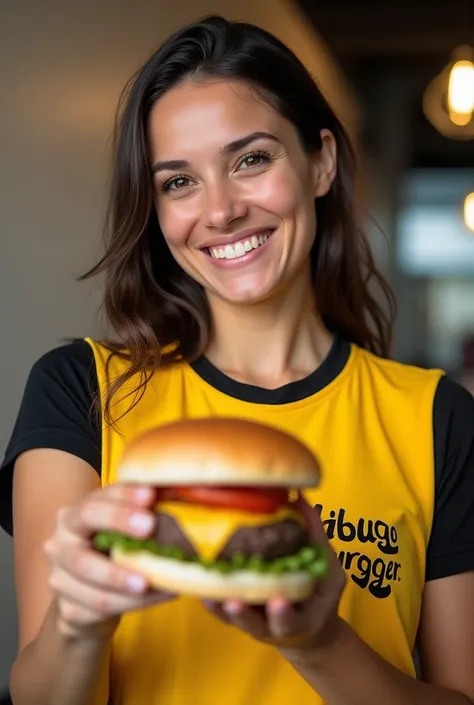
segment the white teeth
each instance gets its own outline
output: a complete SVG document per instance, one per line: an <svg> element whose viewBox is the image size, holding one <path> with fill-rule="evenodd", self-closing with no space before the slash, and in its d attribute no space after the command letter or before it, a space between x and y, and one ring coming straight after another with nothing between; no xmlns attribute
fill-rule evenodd
<svg viewBox="0 0 474 705"><path fill-rule="evenodd" d="M243 256L246 252L244 243L240 242L237 242L234 247L235 253L236 256L239 257Z"/></svg>
<svg viewBox="0 0 474 705"><path fill-rule="evenodd" d="M216 248L210 248L209 251L212 258L219 259L231 259L241 257L253 249L256 249L265 243L271 235L271 232L266 234L258 236L252 236L250 239L242 240L232 245L228 245L224 247Z"/></svg>

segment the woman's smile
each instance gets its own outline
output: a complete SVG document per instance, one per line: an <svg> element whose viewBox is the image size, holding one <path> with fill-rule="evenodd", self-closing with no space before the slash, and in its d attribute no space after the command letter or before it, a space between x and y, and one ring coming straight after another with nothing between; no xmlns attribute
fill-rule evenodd
<svg viewBox="0 0 474 705"><path fill-rule="evenodd" d="M272 238L277 231L274 229L255 229L242 234L238 233L234 236L226 239L222 238L213 245L202 248L201 250L211 261L213 265L224 268L236 268L245 266L252 263L266 252L268 248L270 238Z"/></svg>

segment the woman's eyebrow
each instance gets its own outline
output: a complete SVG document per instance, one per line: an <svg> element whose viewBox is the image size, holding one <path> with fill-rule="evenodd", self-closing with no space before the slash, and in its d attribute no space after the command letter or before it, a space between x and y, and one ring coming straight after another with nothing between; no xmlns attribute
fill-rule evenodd
<svg viewBox="0 0 474 705"><path fill-rule="evenodd" d="M257 131L239 138L227 144L218 151L223 155L228 155L244 149L256 140L265 138L280 143L280 140L274 135L267 132ZM189 168L191 164L186 160L169 160L165 161L157 161L152 168L152 175L162 171L174 171Z"/></svg>

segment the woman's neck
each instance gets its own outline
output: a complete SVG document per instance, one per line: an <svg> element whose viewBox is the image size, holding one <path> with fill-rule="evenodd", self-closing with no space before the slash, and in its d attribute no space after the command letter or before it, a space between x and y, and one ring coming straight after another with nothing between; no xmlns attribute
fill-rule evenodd
<svg viewBox="0 0 474 705"><path fill-rule="evenodd" d="M326 357L334 339L322 322L315 306L310 286L302 280L289 293L258 304L237 306L220 299L210 299L214 327L212 339L205 353L207 358L224 373L238 381L272 389L303 378L315 370Z"/></svg>

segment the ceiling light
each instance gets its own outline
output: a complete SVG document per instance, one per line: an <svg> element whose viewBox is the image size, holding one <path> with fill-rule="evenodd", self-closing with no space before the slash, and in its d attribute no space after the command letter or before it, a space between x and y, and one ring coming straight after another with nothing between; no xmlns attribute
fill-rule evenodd
<svg viewBox="0 0 474 705"><path fill-rule="evenodd" d="M474 232L474 192L467 195L464 202L464 222L467 228L473 232Z"/></svg>
<svg viewBox="0 0 474 705"><path fill-rule="evenodd" d="M469 139L474 139L474 49L469 46L460 46L453 53L451 62L428 84L423 97L423 109L427 118L440 133L449 138L462 140Z"/></svg>

